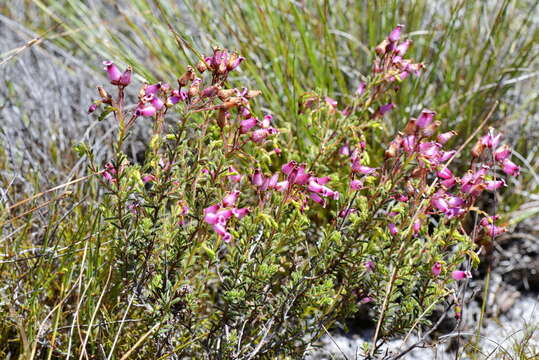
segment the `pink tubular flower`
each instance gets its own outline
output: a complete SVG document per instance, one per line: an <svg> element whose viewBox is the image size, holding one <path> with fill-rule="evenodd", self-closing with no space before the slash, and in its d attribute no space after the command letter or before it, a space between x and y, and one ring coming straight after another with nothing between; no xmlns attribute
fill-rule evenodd
<svg viewBox="0 0 539 360"><path fill-rule="evenodd" d="M453 157L456 153L456 150L453 150L449 151L443 151L439 152L439 156L438 159L437 159L439 163L443 163L447 161Z"/></svg>
<svg viewBox="0 0 539 360"><path fill-rule="evenodd" d="M394 236L395 235L398 233L398 229L395 224L391 223L388 225L390 233Z"/></svg>
<svg viewBox="0 0 539 360"><path fill-rule="evenodd" d="M375 268L375 264L374 262L369 260L370 261L366 261L364 264L365 267L368 271L373 272Z"/></svg>
<svg viewBox="0 0 539 360"><path fill-rule="evenodd" d="M145 95L157 95L158 91L161 89L162 85L161 83L155 83L157 84L147 85L145 87Z"/></svg>
<svg viewBox="0 0 539 360"><path fill-rule="evenodd" d="M240 192L238 191L233 191L225 196L222 201L224 207L230 207L234 206L234 205L238 199Z"/></svg>
<svg viewBox="0 0 539 360"><path fill-rule="evenodd" d="M505 159L503 162L503 172L511 176L517 176L520 174L520 170L519 166L518 166L510 160L509 159Z"/></svg>
<svg viewBox="0 0 539 360"><path fill-rule="evenodd" d="M461 280L468 278L472 278L471 272L467 271L456 270L452 272L452 277L453 279L458 281Z"/></svg>
<svg viewBox="0 0 539 360"><path fill-rule="evenodd" d="M457 134L455 131L449 131L438 135L437 138L437 142L441 144L442 145L444 144Z"/></svg>
<svg viewBox="0 0 539 360"><path fill-rule="evenodd" d="M337 101L328 96L324 96L326 97L324 98L325 102L333 108L336 108L338 103Z"/></svg>
<svg viewBox="0 0 539 360"><path fill-rule="evenodd" d="M441 273L442 265L440 262L436 262L432 267L431 270L432 274L436 277Z"/></svg>
<svg viewBox="0 0 539 360"><path fill-rule="evenodd" d="M511 152L510 148L506 145L502 145L502 146L496 149L494 153L495 160L499 162L502 162L509 158L511 154Z"/></svg>
<svg viewBox="0 0 539 360"><path fill-rule="evenodd" d="M446 214L449 210L449 206L447 202L444 198L443 195L437 193L432 197L431 201L431 205L436 209Z"/></svg>
<svg viewBox="0 0 539 360"><path fill-rule="evenodd" d="M453 178L453 174L447 167L443 167L442 170L438 171L437 173L438 177L442 178L443 179L448 179Z"/></svg>
<svg viewBox="0 0 539 360"><path fill-rule="evenodd" d="M387 112L391 111L395 106L396 105L392 103L388 103L388 104L383 105L379 107L378 112L378 113L380 116L384 116Z"/></svg>
<svg viewBox="0 0 539 360"><path fill-rule="evenodd" d="M355 179L350 182L350 188L353 190L359 190L363 188L363 183L359 180Z"/></svg>
<svg viewBox="0 0 539 360"><path fill-rule="evenodd" d="M156 178L155 176L151 174L147 174L142 177L143 182L146 183L153 182L157 179Z"/></svg>
<svg viewBox="0 0 539 360"><path fill-rule="evenodd" d="M405 137L402 139L402 145L405 151L405 152L410 153L414 151L415 151L416 141L416 136L414 135L410 135Z"/></svg>
<svg viewBox="0 0 539 360"><path fill-rule="evenodd" d="M366 83L364 82L360 82L360 84L359 84L357 89L356 92L357 95L360 96L365 92L366 87Z"/></svg>
<svg viewBox="0 0 539 360"><path fill-rule="evenodd" d="M357 212L357 209L351 208L348 209L346 208L340 211L338 216L343 218L348 216L352 214Z"/></svg>
<svg viewBox="0 0 539 360"><path fill-rule="evenodd" d="M440 146L441 145L435 142L426 142L424 143L420 143L419 147L419 151L425 158L435 160L439 158L440 156L439 152Z"/></svg>
<svg viewBox="0 0 539 360"><path fill-rule="evenodd" d="M110 82L114 85L119 85L119 82L122 76L122 74L115 64L113 62L109 61L105 61L104 60L103 65L105 65L105 70L107 71L107 75Z"/></svg>
<svg viewBox="0 0 539 360"><path fill-rule="evenodd" d="M137 116L151 117L155 115L156 112L156 108L154 106L150 105L146 105L144 106L140 106L136 109L135 114Z"/></svg>
<svg viewBox="0 0 539 360"><path fill-rule="evenodd" d="M93 112L97 109L97 105L98 104L94 103L93 104L92 103L88 109L88 114L92 113Z"/></svg>
<svg viewBox="0 0 539 360"><path fill-rule="evenodd" d="M258 187L262 186L264 182L264 177L260 169L255 169L254 173L252 176L252 184Z"/></svg>
<svg viewBox="0 0 539 360"><path fill-rule="evenodd" d="M231 241L232 239L232 235L226 230L225 226L219 223L212 225L213 230L223 239L223 241L227 242L227 243Z"/></svg>
<svg viewBox="0 0 539 360"><path fill-rule="evenodd" d="M498 145L501 140L503 134L499 133L498 134L493 136L493 135L489 133L481 138L481 141L484 146L491 149L497 148Z"/></svg>
<svg viewBox="0 0 539 360"><path fill-rule="evenodd" d="M285 181L278 182L275 187L276 190L280 192L283 192L287 190L289 185L289 183L286 179Z"/></svg>
<svg viewBox="0 0 539 360"><path fill-rule="evenodd" d="M404 26L399 24L391 31L388 37L388 40L392 42L395 42L399 40L400 38L401 33Z"/></svg>
<svg viewBox="0 0 539 360"><path fill-rule="evenodd" d="M270 134L268 130L269 129L262 128L254 131L251 135L251 140L257 143L261 142L262 141L267 138Z"/></svg>
<svg viewBox="0 0 539 360"><path fill-rule="evenodd" d="M504 180L502 178L501 180L497 180L485 181L486 186L487 190L492 191L498 190L499 188L507 186Z"/></svg>
<svg viewBox="0 0 539 360"><path fill-rule="evenodd" d="M306 172L305 173L306 164L300 164L290 173L289 177L289 181L298 185L304 185L308 183L312 175Z"/></svg>
<svg viewBox="0 0 539 360"><path fill-rule="evenodd" d="M416 126L421 129L425 128L431 124L433 120L436 113L433 111L427 109L422 111L420 115L416 121Z"/></svg>
<svg viewBox="0 0 539 360"><path fill-rule="evenodd" d="M130 66L128 66L128 67L122 74L118 82L119 85L124 87L130 84L132 76L132 70Z"/></svg>
<svg viewBox="0 0 539 360"><path fill-rule="evenodd" d="M376 172L376 168L372 168L361 164L358 159L352 163L352 170L353 172L357 172L365 175L369 175L374 173Z"/></svg>
<svg viewBox="0 0 539 360"><path fill-rule="evenodd" d="M232 209L232 212L233 214L236 218L241 219L250 213L250 209L247 207L245 208L236 208Z"/></svg>
<svg viewBox="0 0 539 360"><path fill-rule="evenodd" d="M339 154L345 156L350 156L350 149L347 143L345 143L339 150Z"/></svg>
<svg viewBox="0 0 539 360"><path fill-rule="evenodd" d="M231 174L226 177L230 180L229 181L238 183L241 182L242 178L242 175L232 166L231 165L228 169L228 170L230 173Z"/></svg>
<svg viewBox="0 0 539 360"><path fill-rule="evenodd" d="M420 219L416 219L413 224L412 229L413 229L413 233L416 235L418 234L421 228L421 221Z"/></svg>
<svg viewBox="0 0 539 360"><path fill-rule="evenodd" d="M257 118L252 117L250 118L249 118L240 122L240 131L243 135L244 134L248 132L256 125L258 121Z"/></svg>
<svg viewBox="0 0 539 360"><path fill-rule="evenodd" d="M325 200L316 193L312 192L311 194L310 192L310 198L314 201L322 205L322 207L326 207L324 206L326 205Z"/></svg>
<svg viewBox="0 0 539 360"><path fill-rule="evenodd" d="M152 105L156 110L160 110L164 106L164 102L158 97L157 96L153 96L152 100L150 102Z"/></svg>
<svg viewBox="0 0 539 360"><path fill-rule="evenodd" d="M399 56L403 56L407 51L411 43L411 41L410 40L406 40L397 46L396 51L396 52Z"/></svg>

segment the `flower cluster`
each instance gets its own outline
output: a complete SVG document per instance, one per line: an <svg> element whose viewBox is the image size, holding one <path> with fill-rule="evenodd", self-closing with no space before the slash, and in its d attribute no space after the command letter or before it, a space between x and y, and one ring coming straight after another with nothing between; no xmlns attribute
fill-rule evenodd
<svg viewBox="0 0 539 360"><path fill-rule="evenodd" d="M400 81L412 74L419 75L424 65L420 63L414 63L413 60L403 58L408 49L411 44L411 40L400 41L402 31L404 27L403 25L397 25L383 41L377 46L375 50L378 57L375 59L373 71L376 73L383 73L386 81L392 82L398 79ZM389 105L383 110L387 111L393 107Z"/></svg>
<svg viewBox="0 0 539 360"><path fill-rule="evenodd" d="M209 207L204 210L204 221L212 226L213 230L227 243L232 240L232 235L228 232L227 227L228 220L233 216L240 219L249 214L250 210L248 207L238 208L235 205L238 200L240 193L239 191L232 191L225 196L219 204L215 204Z"/></svg>

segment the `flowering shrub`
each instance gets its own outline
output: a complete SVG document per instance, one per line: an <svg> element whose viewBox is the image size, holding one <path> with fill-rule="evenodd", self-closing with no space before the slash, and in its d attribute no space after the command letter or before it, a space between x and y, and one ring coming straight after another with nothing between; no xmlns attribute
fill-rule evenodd
<svg viewBox="0 0 539 360"><path fill-rule="evenodd" d="M437 133L436 112L427 109L407 121L401 132L395 134L383 153L378 153L368 145L383 137L383 118L396 106L390 100L408 76L419 76L424 65L404 58L411 41L401 41L402 28L399 24L377 48L372 72L342 104L322 94L304 94L297 117L305 127L292 134L284 123L276 123L270 114L260 113L254 103L259 91L231 85L227 76L245 61L240 55L220 49L187 69L174 86L164 83L142 85L135 105L128 105L125 89L131 84L132 69L121 71L111 62L104 62L108 77L117 92L114 96L99 86L99 97L88 112L101 111L100 119L112 113L119 127L115 158L102 167L91 163L108 193L101 207L108 221L104 230L114 242L114 286L109 297L119 299L124 316L137 314L148 328L159 328L142 351L154 357L173 352L182 356L198 357L249 358L280 355L301 356L324 329L368 306L377 325L370 353L374 355L387 338L431 325L428 316L437 304L455 306L455 316L459 317L459 282L471 277L472 266L477 265L479 245L503 232L496 215L489 216L476 206L481 194L506 186L497 169L510 176L517 176L519 169L510 159L511 152L506 145L500 146L501 135L491 130L471 149L473 160L468 171L458 177L451 169L451 163L462 152L448 145L456 132ZM153 128L143 163L128 159L122 150L131 128L142 122L152 122ZM463 221L471 214L481 218L474 228Z"/></svg>

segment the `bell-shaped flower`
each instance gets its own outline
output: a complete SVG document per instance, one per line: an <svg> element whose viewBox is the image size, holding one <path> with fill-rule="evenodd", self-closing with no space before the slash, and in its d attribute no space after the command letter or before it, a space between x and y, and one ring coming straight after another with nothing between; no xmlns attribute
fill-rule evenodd
<svg viewBox="0 0 539 360"><path fill-rule="evenodd" d="M502 146L496 149L494 153L495 160L499 162L502 162L509 158L511 154L511 149L506 145L502 145Z"/></svg>
<svg viewBox="0 0 539 360"><path fill-rule="evenodd" d="M456 270L452 272L452 278L457 281L472 277L471 273L468 271Z"/></svg>
<svg viewBox="0 0 539 360"><path fill-rule="evenodd" d="M119 85L119 82L122 76L122 73L114 63L110 61L105 61L104 60L103 65L105 65L105 70L107 71L107 75L110 82L114 85Z"/></svg>
<svg viewBox="0 0 539 360"><path fill-rule="evenodd" d="M436 263L432 266L431 271L434 277L438 277L440 275L442 268L442 264L439 262L434 262Z"/></svg>
<svg viewBox="0 0 539 360"><path fill-rule="evenodd" d="M511 176L518 176L520 173L520 167L514 163L510 160L509 159L505 159L503 162L503 172Z"/></svg>
<svg viewBox="0 0 539 360"><path fill-rule="evenodd" d="M421 129L425 128L431 124L433 120L436 113L433 111L427 109L422 111L420 115L417 119L415 123L418 128Z"/></svg>
<svg viewBox="0 0 539 360"><path fill-rule="evenodd" d="M233 207L238 199L239 197L240 192L238 191L232 191L223 198L222 203L224 207Z"/></svg>

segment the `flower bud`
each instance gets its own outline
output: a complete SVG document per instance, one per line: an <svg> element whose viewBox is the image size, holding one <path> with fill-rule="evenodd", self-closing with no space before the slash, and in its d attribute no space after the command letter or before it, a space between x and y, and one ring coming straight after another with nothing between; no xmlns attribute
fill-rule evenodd
<svg viewBox="0 0 539 360"><path fill-rule="evenodd" d="M388 40L392 42L395 42L399 40L401 35L402 30L404 27L404 25L399 24L391 31L388 37Z"/></svg>
<svg viewBox="0 0 539 360"><path fill-rule="evenodd" d="M187 84L195 79L194 69L190 66L187 66L187 71L178 79L178 83L180 87L180 88L186 86Z"/></svg>
<svg viewBox="0 0 539 360"><path fill-rule="evenodd" d="M131 66L128 66L121 76L118 82L119 85L124 87L130 84L132 76L132 70Z"/></svg>

